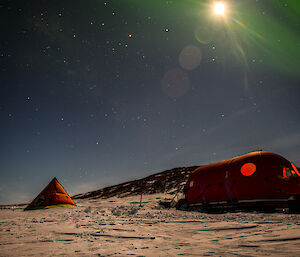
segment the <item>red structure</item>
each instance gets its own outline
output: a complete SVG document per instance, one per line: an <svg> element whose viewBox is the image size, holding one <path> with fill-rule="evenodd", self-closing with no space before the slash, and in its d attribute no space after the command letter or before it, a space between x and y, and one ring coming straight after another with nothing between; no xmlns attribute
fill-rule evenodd
<svg viewBox="0 0 300 257"><path fill-rule="evenodd" d="M227 160L199 167L191 173L185 187L185 196L187 205L192 206L199 205L203 207L222 207L226 208L241 207L292 207L297 207L300 194L300 174L297 168L287 160L279 155L269 152L261 151L257 151Z"/></svg>

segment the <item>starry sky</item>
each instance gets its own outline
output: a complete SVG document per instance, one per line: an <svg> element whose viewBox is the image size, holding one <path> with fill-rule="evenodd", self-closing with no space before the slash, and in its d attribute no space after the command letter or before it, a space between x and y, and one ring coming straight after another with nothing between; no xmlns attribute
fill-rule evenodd
<svg viewBox="0 0 300 257"><path fill-rule="evenodd" d="M261 149L279 153L300 167L300 20L300 2L296 0L263 0L223 1L226 7L224 15L218 15L213 12L214 1L205 0L162 0L158 1L124 0L50 1L13 0L0 2L1 25L0 57L0 204L30 202L55 175L71 195L145 176L174 167L206 164Z"/></svg>

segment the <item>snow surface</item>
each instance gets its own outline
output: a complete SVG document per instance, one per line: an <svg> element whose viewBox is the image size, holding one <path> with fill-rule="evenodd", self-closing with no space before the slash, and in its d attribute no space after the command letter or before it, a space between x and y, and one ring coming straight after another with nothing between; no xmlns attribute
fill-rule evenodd
<svg viewBox="0 0 300 257"><path fill-rule="evenodd" d="M260 213L239 213L209 214L197 212L180 211L173 208L165 209L157 205L160 200L171 199L175 196L168 194L154 194L150 195L143 195L141 208L139 195L121 198L113 197L106 199L81 199L76 201L79 207L69 208L53 208L45 210L24 211L18 206L0 210L0 256L237 256L300 256L300 215L277 213L268 214Z"/></svg>

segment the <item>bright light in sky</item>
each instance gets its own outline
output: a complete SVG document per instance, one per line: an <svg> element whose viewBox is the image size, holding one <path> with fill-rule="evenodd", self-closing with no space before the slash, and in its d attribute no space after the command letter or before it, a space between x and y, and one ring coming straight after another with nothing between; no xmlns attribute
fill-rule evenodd
<svg viewBox="0 0 300 257"><path fill-rule="evenodd" d="M214 9L213 7L215 14L219 15L223 15L224 17L225 11L225 4L222 2L218 2L214 3Z"/></svg>

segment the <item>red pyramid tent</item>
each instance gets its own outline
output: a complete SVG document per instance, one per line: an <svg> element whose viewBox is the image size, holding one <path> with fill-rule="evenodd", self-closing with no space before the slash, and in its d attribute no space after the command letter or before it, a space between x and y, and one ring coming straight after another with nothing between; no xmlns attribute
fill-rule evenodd
<svg viewBox="0 0 300 257"><path fill-rule="evenodd" d="M48 208L53 207L72 206L76 206L76 205L62 186L55 177L44 189L25 209L26 210L30 210Z"/></svg>

